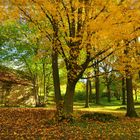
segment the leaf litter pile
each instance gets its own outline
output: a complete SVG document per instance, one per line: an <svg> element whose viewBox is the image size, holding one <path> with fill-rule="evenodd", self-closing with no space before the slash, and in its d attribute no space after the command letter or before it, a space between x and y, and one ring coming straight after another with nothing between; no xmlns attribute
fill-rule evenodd
<svg viewBox="0 0 140 140"><path fill-rule="evenodd" d="M1 108L0 111L0 140L56 140L95 140L99 139L104 140L140 140L140 118L135 118L132 119L120 116L118 117L111 117L114 115L106 114L107 115L103 114L96 113L92 116L90 113L80 112L76 112L75 116L75 120L71 123L64 121L60 123L56 123L54 119L53 118L55 111L53 110L49 110L41 108L35 108L37 109L29 108L31 109L23 108Z"/></svg>

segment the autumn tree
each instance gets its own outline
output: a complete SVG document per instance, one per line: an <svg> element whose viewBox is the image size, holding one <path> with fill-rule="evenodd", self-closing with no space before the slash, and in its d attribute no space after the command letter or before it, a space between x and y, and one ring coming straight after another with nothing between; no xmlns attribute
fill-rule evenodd
<svg viewBox="0 0 140 140"><path fill-rule="evenodd" d="M123 39L130 38L133 36L138 36L138 33L135 32L131 33L132 25L137 31L139 26L138 22L139 17L138 6L139 2L135 2L127 0L121 1L108 0L104 1L94 0L95 1L89 0L88 1L82 0L60 0L62 1L54 0L47 0L49 1L41 0L34 0L18 1L12 0L14 6L20 14L26 18L26 20L30 22L32 27L33 26L37 27L41 35L49 38L52 45L53 54L59 53L63 59L65 63L67 71L67 83L66 92L64 98L64 112L69 115L73 112L73 99L75 88L77 82L81 77L87 67L93 66L92 61L99 58L99 62L101 61L113 53L121 48L120 43ZM99 57L104 53L104 58Z"/></svg>
<svg viewBox="0 0 140 140"><path fill-rule="evenodd" d="M127 100L127 111L126 116L132 117L136 117L137 115L137 114L134 107L133 90L134 89L133 86L134 86L132 82L134 75L138 73L139 67L139 58L137 54L138 48L139 48L139 44L136 40L136 38L129 40L122 41L122 45L124 46L122 50L119 50L123 52L121 54L117 54L118 58L116 66L120 72L123 78L122 84L123 92L126 88ZM124 90L124 82L126 86L126 87ZM125 102L125 93L123 99ZM125 77L125 82L124 80Z"/></svg>
<svg viewBox="0 0 140 140"><path fill-rule="evenodd" d="M133 63L130 59L130 57L133 57L135 60L135 56L134 56L131 54L133 52L132 47L133 43L131 46L131 42L130 44L125 44L127 45L125 50L124 53L125 54L127 58L125 67L126 79L126 83L127 99L127 111L126 116L132 117L136 117L137 115L137 114L134 108L134 104L133 93L133 85L132 83L133 75L131 67L134 62ZM131 53L130 51L130 45L131 47ZM131 65L130 63L131 61Z"/></svg>

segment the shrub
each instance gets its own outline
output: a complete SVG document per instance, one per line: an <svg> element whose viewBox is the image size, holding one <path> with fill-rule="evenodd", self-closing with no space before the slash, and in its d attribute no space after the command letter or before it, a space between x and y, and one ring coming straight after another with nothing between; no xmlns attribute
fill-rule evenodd
<svg viewBox="0 0 140 140"><path fill-rule="evenodd" d="M85 101L86 97L86 93L83 91L77 91L79 92L75 93L74 97L74 101ZM95 100L96 95L95 94L91 94L90 96L89 94L89 98L90 102L93 102L94 98Z"/></svg>
<svg viewBox="0 0 140 140"><path fill-rule="evenodd" d="M86 96L85 98L85 92L81 91L77 91L79 92L75 93L74 97L74 101L76 101L85 100Z"/></svg>
<svg viewBox="0 0 140 140"><path fill-rule="evenodd" d="M110 122L118 120L118 117L112 115L112 114L98 113L87 113L82 115L81 114L81 119L92 120L104 122Z"/></svg>

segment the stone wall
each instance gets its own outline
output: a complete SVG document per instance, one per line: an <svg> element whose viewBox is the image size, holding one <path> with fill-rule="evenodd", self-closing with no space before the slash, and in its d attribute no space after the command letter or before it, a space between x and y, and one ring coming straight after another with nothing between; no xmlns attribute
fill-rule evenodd
<svg viewBox="0 0 140 140"><path fill-rule="evenodd" d="M35 105L34 96L32 94L32 86L30 85L24 85L11 83L7 81L6 82L0 81L0 106L5 106L9 107L14 106L27 106L25 105L31 106L29 105L33 106Z"/></svg>

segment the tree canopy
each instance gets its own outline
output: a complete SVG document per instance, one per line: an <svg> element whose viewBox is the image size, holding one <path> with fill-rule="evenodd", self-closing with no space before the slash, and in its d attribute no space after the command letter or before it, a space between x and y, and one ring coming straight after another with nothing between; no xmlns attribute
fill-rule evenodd
<svg viewBox="0 0 140 140"><path fill-rule="evenodd" d="M140 6L140 2L136 0L68 0L12 0L10 1L6 0L1 7L2 12L1 19L1 23L5 24L9 22L15 21L25 26L28 24L29 29L30 28L28 33L22 32L21 31L20 36L23 36L25 33L26 41L30 40L31 44L31 50L35 51L37 57L41 59L45 52L45 56L51 54L53 66L57 65L58 56L61 56L65 64L67 76L67 83L66 92L64 96L64 111L68 114L73 113L73 98L76 84L81 77L84 73L86 69L90 68L95 65L94 61L98 60L99 63L106 60L109 56L114 55L113 65L110 63L112 68L113 67L127 77L131 77L135 71L135 69L139 69L140 65L139 56L140 58L140 44L138 40L140 33L140 12L139 10ZM55 83L59 83L59 77L57 75L58 81ZM20 43L24 41L23 37ZM59 73L57 70L54 74ZM33 31L35 31L31 34L29 33ZM20 47L26 47L21 45L20 45ZM2 21L6 18L5 22ZM37 44L39 40L39 46ZM55 71L55 68L52 70Z"/></svg>

